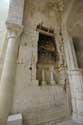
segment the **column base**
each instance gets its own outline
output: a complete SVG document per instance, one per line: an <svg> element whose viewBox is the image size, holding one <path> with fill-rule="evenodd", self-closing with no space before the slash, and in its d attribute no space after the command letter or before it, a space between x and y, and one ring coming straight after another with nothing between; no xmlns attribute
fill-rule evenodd
<svg viewBox="0 0 83 125"><path fill-rule="evenodd" d="M56 83L56 81L52 80L51 82L50 80L50 85L55 85Z"/></svg>
<svg viewBox="0 0 83 125"><path fill-rule="evenodd" d="M83 115L80 115L76 113L73 113L72 115L72 119L78 123L83 124Z"/></svg>
<svg viewBox="0 0 83 125"><path fill-rule="evenodd" d="M42 81L42 85L46 85L46 81Z"/></svg>
<svg viewBox="0 0 83 125"><path fill-rule="evenodd" d="M30 85L37 86L39 85L39 80L32 80L32 84Z"/></svg>

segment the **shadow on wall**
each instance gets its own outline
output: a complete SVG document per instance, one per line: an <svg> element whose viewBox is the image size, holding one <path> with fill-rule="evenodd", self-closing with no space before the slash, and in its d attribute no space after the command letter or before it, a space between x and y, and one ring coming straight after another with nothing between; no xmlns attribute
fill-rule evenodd
<svg viewBox="0 0 83 125"><path fill-rule="evenodd" d="M77 37L73 37L74 48L75 48L77 59L79 68L83 68L83 38Z"/></svg>

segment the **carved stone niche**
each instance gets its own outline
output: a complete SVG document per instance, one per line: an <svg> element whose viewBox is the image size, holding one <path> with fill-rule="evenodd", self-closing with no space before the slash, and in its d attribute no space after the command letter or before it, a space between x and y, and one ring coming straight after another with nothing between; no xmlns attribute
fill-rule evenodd
<svg viewBox="0 0 83 125"><path fill-rule="evenodd" d="M55 70L55 66L57 65L58 59L58 54L56 45L55 36L54 30L53 28L49 28L44 26L41 24L38 25L36 30L37 30L39 34L38 45L38 53L37 68L37 72L36 76L38 81L39 79L39 85L56 85L56 81Z"/></svg>

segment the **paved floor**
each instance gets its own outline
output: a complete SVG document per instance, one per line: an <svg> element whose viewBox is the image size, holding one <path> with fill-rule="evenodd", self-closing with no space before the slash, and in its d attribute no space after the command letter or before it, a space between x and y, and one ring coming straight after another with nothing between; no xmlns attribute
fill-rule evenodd
<svg viewBox="0 0 83 125"><path fill-rule="evenodd" d="M58 123L55 125L83 125L83 124L77 123L71 119L68 120L64 122Z"/></svg>

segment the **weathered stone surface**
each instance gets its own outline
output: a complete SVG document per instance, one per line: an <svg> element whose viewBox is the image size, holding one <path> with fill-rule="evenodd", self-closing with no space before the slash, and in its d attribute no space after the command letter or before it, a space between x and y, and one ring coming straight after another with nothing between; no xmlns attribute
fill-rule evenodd
<svg viewBox="0 0 83 125"><path fill-rule="evenodd" d="M63 88L62 88L58 86L46 86L42 87L36 86L32 86L26 85L25 87L25 82L20 88L20 84L18 85L16 85L15 93L14 97L14 101L12 109L12 113L21 112L23 113L24 119L27 123L27 124L29 123L30 125L35 124L35 125L38 124L43 123L41 124L48 122L55 121L55 122L60 120L68 116L69 114L69 110L67 106L67 96L64 91ZM19 90L19 94L18 92Z"/></svg>
<svg viewBox="0 0 83 125"><path fill-rule="evenodd" d="M18 27L24 25L24 29L22 34L19 40L14 38L14 36L11 37L12 42L11 43L11 47L7 51L12 53L7 54L6 58L11 61L15 58L15 67L17 62L17 67L11 78L12 70L13 69L15 70L13 63L7 63L6 70L3 69L5 75L6 79L2 85L4 85L5 91L8 87L7 94L3 91L4 98L6 101L8 94L11 95L10 91L12 86L14 89L14 91L11 110L8 104L10 111L4 110L4 114L8 115L9 114L23 113L23 125L54 125L64 119L70 116L70 113L73 118L79 122L83 123L83 109L82 111L83 103L83 84L82 75L78 69L78 61L82 67L82 61L79 61L82 56L82 48L80 51L76 48L77 56L74 48L72 38L78 36L81 41L83 40L82 33L83 35L82 18L82 14L83 10L81 6L83 7L82 1L80 0L80 4L77 0L69 0L71 1L65 0L41 0L43 1L37 0L25 0L25 5L23 0L11 0L9 12L7 20L7 25L8 31L13 29L18 36L17 31ZM53 29L55 42L58 58L55 64L50 65L46 64L47 67L42 68L50 68L45 71L45 76L43 72L43 81L46 80L44 83L46 83L39 86L40 79L37 79L37 74L38 54L38 49L39 31L37 31L37 25L41 24L48 29ZM17 48L15 52L17 52L16 54L12 54L13 44ZM72 121L61 123L64 124L74 124ZM1 101L4 107L6 104L4 101ZM7 81L9 79L13 82ZM2 120L4 121L7 119L5 118ZM72 110L71 107L71 101L72 103ZM50 72L50 70L53 66L53 68ZM52 85L50 82L54 82ZM8 102L11 102L10 98ZM49 31L44 31L49 33ZM18 47L18 42L20 43ZM12 58L9 58L9 54L10 56ZM40 75L41 75L39 71L38 73ZM49 81L50 85L47 83ZM68 86L70 82L70 87ZM75 25L72 24L75 22ZM15 78L13 81L12 78ZM76 6L74 6L76 2ZM15 85L14 87L12 83ZM2 111L2 107L1 109L0 111ZM15 39L15 45L14 41ZM75 14L75 19L74 17Z"/></svg>

